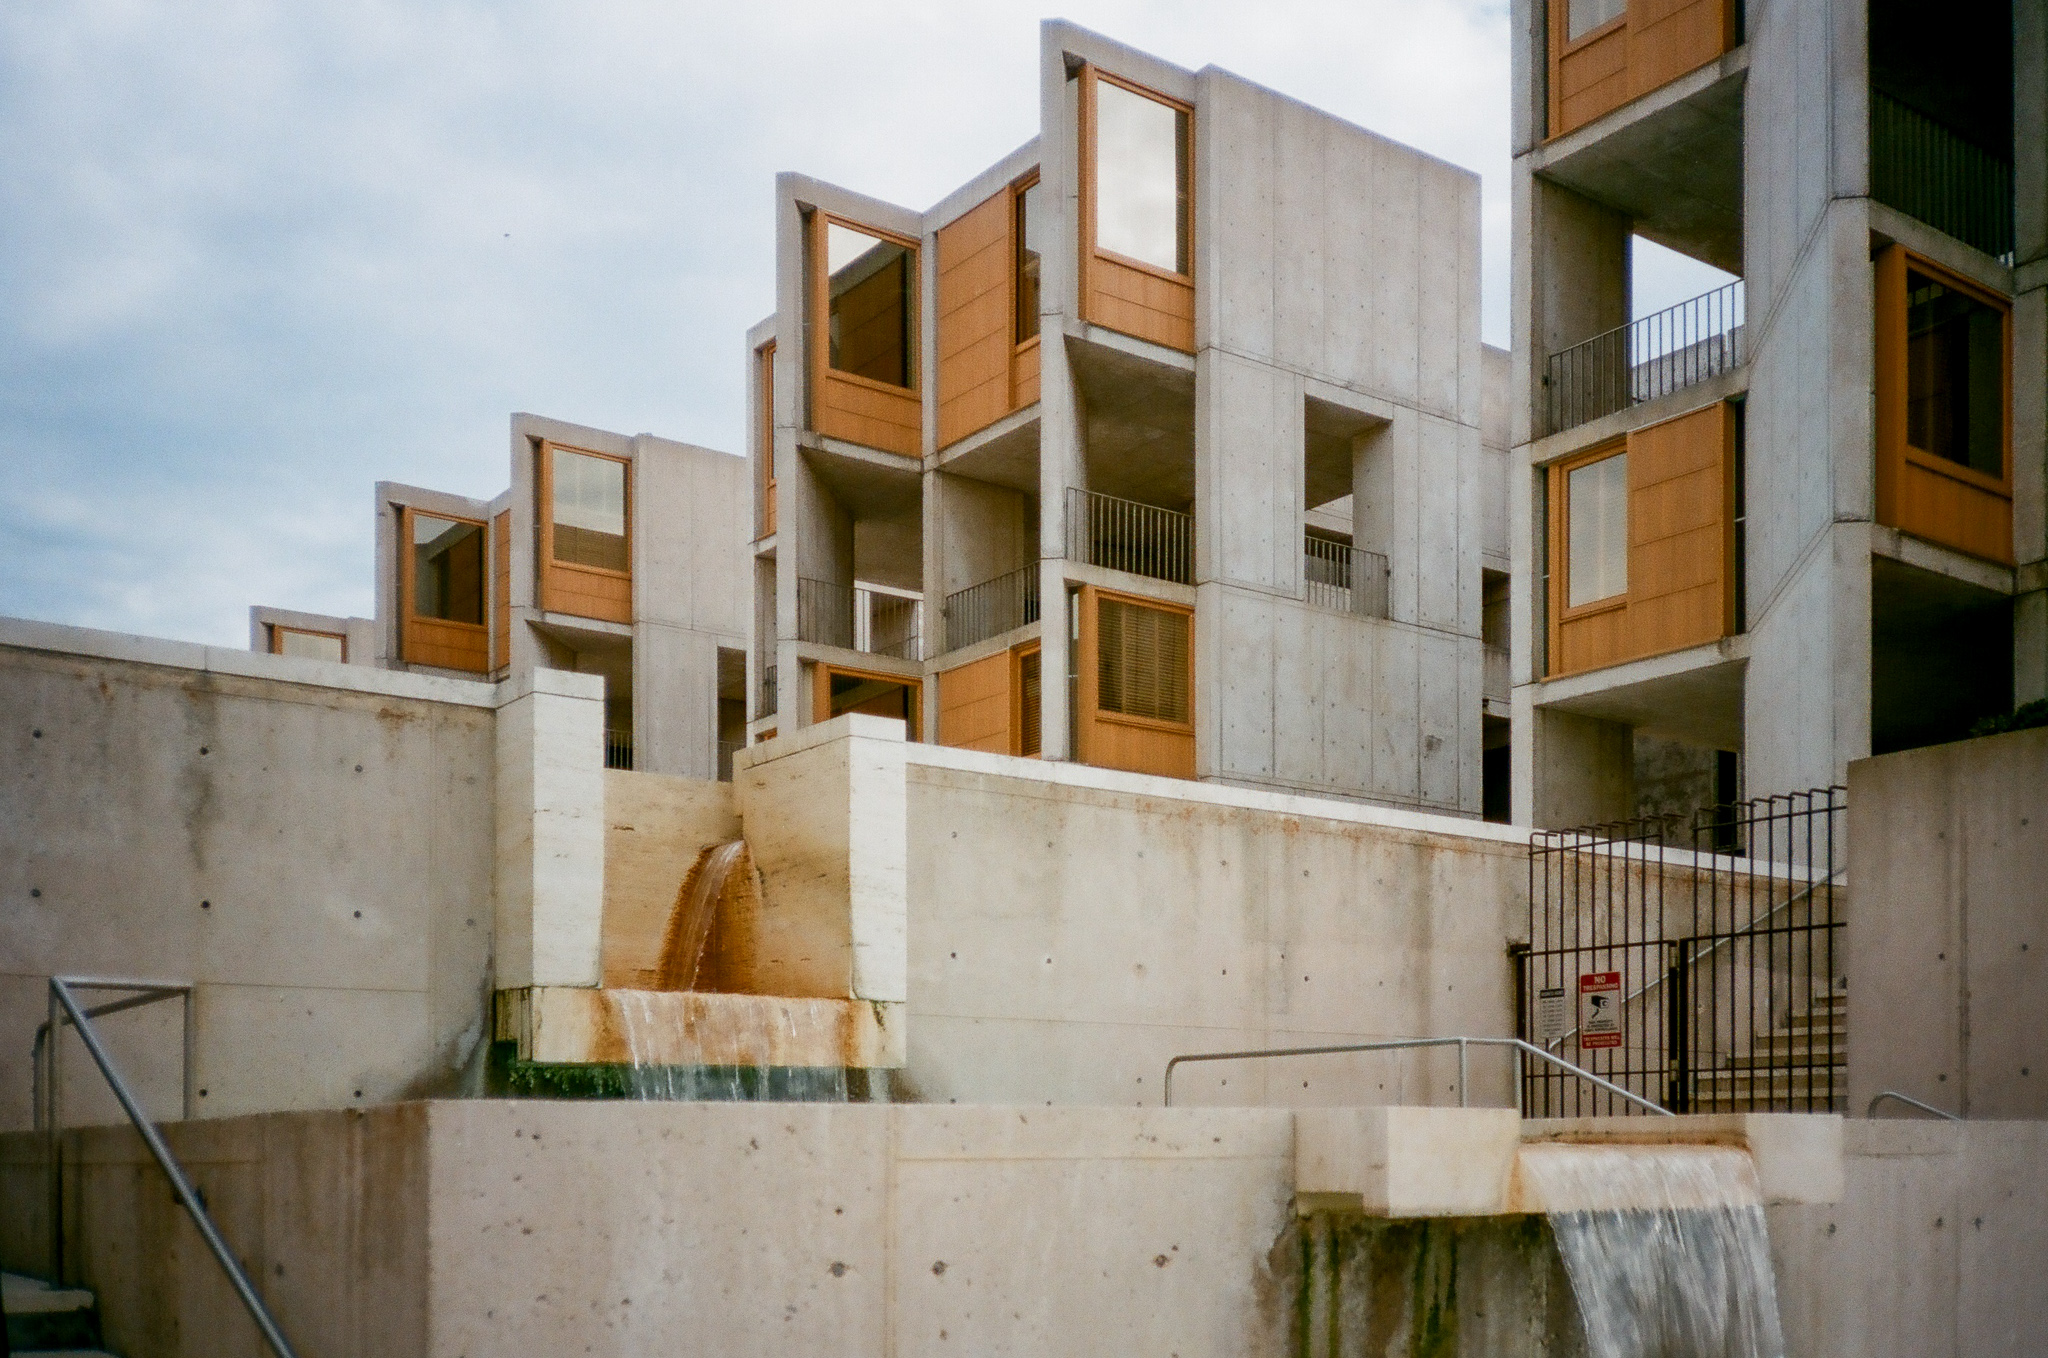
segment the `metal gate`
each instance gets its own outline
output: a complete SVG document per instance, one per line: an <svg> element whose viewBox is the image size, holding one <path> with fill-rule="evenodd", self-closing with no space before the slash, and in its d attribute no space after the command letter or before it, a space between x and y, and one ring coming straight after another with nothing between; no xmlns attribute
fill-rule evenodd
<svg viewBox="0 0 2048 1358"><path fill-rule="evenodd" d="M1838 786L1701 809L1689 819L1663 815L1530 836L1530 942L1518 952L1518 1035L1674 1112L1842 1110L1846 1101L1845 876L1842 868L1844 789ZM1614 1095L1532 1065L1522 1074L1521 1109L1529 1117L1615 1115L1642 1111Z"/></svg>

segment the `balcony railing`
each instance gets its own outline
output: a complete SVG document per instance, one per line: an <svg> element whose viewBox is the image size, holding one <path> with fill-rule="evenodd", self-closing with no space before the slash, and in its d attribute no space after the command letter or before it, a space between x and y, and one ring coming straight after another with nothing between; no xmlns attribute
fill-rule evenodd
<svg viewBox="0 0 2048 1358"><path fill-rule="evenodd" d="M604 733L604 766L608 769L633 770L633 736L630 730L607 728Z"/></svg>
<svg viewBox="0 0 2048 1358"><path fill-rule="evenodd" d="M2015 249L2014 167L1965 140L1941 124L1873 88L1870 95L1871 197L2008 264Z"/></svg>
<svg viewBox="0 0 2048 1358"><path fill-rule="evenodd" d="M764 716L776 713L779 709L777 666L770 664L762 667L760 672L757 711L756 716Z"/></svg>
<svg viewBox="0 0 2048 1358"><path fill-rule="evenodd" d="M1747 362L1743 280L1738 279L1712 291L1548 356L1545 374L1545 434L1556 433L1705 381Z"/></svg>
<svg viewBox="0 0 2048 1358"><path fill-rule="evenodd" d="M947 595L943 608L945 648L953 651L1040 620L1039 567L1034 564Z"/></svg>
<svg viewBox="0 0 2048 1358"><path fill-rule="evenodd" d="M800 640L912 661L922 660L922 600L858 585L849 586L801 577L798 582L798 635Z"/></svg>
<svg viewBox="0 0 2048 1358"><path fill-rule="evenodd" d="M1191 583L1194 533L1193 515L1071 487L1067 491L1066 552L1069 560L1178 583Z"/></svg>
<svg viewBox="0 0 2048 1358"><path fill-rule="evenodd" d="M1307 602L1316 607L1368 617L1387 618L1389 565L1386 555L1326 538L1304 536L1304 574Z"/></svg>

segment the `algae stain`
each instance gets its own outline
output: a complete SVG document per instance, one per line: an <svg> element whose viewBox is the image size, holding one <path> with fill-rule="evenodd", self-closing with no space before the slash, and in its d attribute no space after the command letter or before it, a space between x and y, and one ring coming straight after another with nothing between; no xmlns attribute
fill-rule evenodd
<svg viewBox="0 0 2048 1358"><path fill-rule="evenodd" d="M1457 1303L1458 1242L1456 1229L1448 1224L1424 1221L1415 1251L1409 1352L1412 1358L1455 1358L1459 1351Z"/></svg>

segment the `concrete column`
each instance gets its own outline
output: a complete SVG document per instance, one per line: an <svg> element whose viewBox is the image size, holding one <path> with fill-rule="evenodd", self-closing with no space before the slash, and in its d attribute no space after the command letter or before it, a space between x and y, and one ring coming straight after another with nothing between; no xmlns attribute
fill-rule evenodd
<svg viewBox="0 0 2048 1358"><path fill-rule="evenodd" d="M634 766L637 771L709 780L717 778L718 708L718 638L714 634L644 622L635 629L632 658Z"/></svg>
<svg viewBox="0 0 2048 1358"><path fill-rule="evenodd" d="M1195 445L1196 582L1220 581L1295 598L1301 591L1303 505L1304 405L1300 379L1278 367L1245 360L1218 348L1204 347L1196 357Z"/></svg>
<svg viewBox="0 0 2048 1358"><path fill-rule="evenodd" d="M1559 828L1628 818L1634 814L1633 731L1627 724L1532 707L1525 719L1522 696L1518 692L1514 721L1516 733L1528 732L1529 761L1515 760L1515 822L1526 823L1521 804L1528 800L1527 823L1540 828Z"/></svg>
<svg viewBox="0 0 2048 1358"><path fill-rule="evenodd" d="M600 981L604 857L603 684L599 677L537 668L499 686L496 725L496 819L495 988L507 989L538 985L597 986Z"/></svg>
<svg viewBox="0 0 2048 1358"><path fill-rule="evenodd" d="M1085 456L1081 445L1079 395L1075 389L1062 336L1057 331L1041 330L1040 501L1039 532L1041 644L1041 756L1046 759L1072 759L1070 696L1067 683L1072 628L1064 572L1067 526L1067 487L1087 487Z"/></svg>

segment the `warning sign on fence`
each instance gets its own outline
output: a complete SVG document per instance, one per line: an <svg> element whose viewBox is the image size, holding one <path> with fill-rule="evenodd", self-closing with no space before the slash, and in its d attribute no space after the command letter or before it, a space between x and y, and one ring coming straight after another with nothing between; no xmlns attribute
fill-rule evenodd
<svg viewBox="0 0 2048 1358"><path fill-rule="evenodd" d="M1581 974L1579 978L1579 1022L1578 1047L1582 1050L1616 1048L1622 1046L1621 973L1616 971Z"/></svg>
<svg viewBox="0 0 2048 1358"><path fill-rule="evenodd" d="M1538 990L1537 1007L1537 1029L1538 1041L1547 1048L1554 1046L1568 1034L1570 1007L1568 995L1563 985L1553 987L1543 987Z"/></svg>

